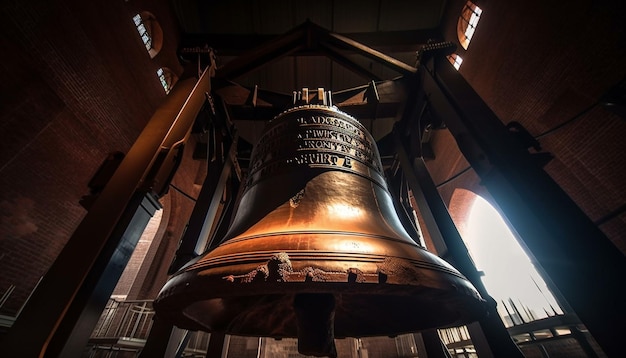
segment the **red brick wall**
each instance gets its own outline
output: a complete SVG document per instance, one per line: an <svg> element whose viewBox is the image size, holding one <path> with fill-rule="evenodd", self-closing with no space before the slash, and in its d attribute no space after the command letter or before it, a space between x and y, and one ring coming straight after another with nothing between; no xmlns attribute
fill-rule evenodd
<svg viewBox="0 0 626 358"><path fill-rule="evenodd" d="M177 30L170 16L168 2L136 1L131 2L27 1L8 0L1 3L0 44L2 51L0 67L0 148L0 294L15 284L15 290L0 313L14 315L58 254L86 212L78 203L80 197L88 193L87 183L109 151L127 151L165 94L156 76L156 68L166 66L180 75L181 69L175 55ZM132 21L132 17L139 9L154 13L166 33L162 51L151 61Z"/></svg>
<svg viewBox="0 0 626 358"><path fill-rule="evenodd" d="M559 3L535 0L519 2L477 1L475 3L484 10L468 50L459 47L457 51L464 59L460 72L504 123L515 121L522 123L535 137L569 120L596 103L609 88L624 78L626 71L623 60L626 54L626 3L617 1L576 1L565 6ZM556 157L544 168L593 221L597 221L612 213L626 202L626 145L623 140L626 130L626 121L597 105L577 120L539 139L543 149ZM448 134L439 133L434 144L437 160L428 164L437 184L442 182L460 170L466 163ZM617 247L626 253L626 215L622 214L599 226ZM456 24L465 0L451 1L445 16L444 36L447 40L457 41ZM466 188L480 193L483 189L474 175L467 173L439 189L448 202L455 187Z"/></svg>
<svg viewBox="0 0 626 358"><path fill-rule="evenodd" d="M131 256L112 294L116 296L127 296L136 280L139 279L138 282L142 282L144 278L137 277L143 263L148 256L152 243L158 244L163 235L159 231L161 224L163 211L162 209L155 212L154 216L150 219ZM155 238L159 233L161 234L159 238Z"/></svg>

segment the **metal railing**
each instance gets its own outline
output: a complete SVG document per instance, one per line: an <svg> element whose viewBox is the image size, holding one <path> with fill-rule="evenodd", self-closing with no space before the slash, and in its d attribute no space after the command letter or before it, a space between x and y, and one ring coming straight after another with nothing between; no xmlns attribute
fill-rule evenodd
<svg viewBox="0 0 626 358"><path fill-rule="evenodd" d="M0 330L7 329L11 327L21 312L33 293L43 278L43 276L39 278L37 283L19 309L14 316L8 315L0 314ZM8 288L4 292L0 298L0 311L1 311L6 302L9 300L17 287L16 285L10 284Z"/></svg>
<svg viewBox="0 0 626 358"><path fill-rule="evenodd" d="M152 326L154 313L151 300L120 301L115 299L110 299L105 309L102 314L98 323L92 334L92 338L115 337L121 337L131 339L146 339Z"/></svg>
<svg viewBox="0 0 626 358"><path fill-rule="evenodd" d="M127 352L123 357L137 356L143 347L152 327L154 315L151 300L142 300L126 301L114 299L110 299L100 318L98 323L91 336L88 352L88 356L93 358L117 356L119 352ZM580 322L575 316L566 314L554 316L507 328L509 333L521 349L529 349L533 347L539 347L542 351L544 357L548 357L551 350L550 344L558 341L569 342L567 348L577 352L578 356L597 357L603 357L602 353L596 351L594 342L590 335L580 328ZM439 330L439 335L442 341L447 347L453 357L477 357L468 329L464 326ZM176 356L181 358L204 357L207 351L210 334L205 332L181 331L181 341ZM399 356L411 356L414 352L405 348L416 344L408 342L400 342L396 339L397 352Z"/></svg>
<svg viewBox="0 0 626 358"><path fill-rule="evenodd" d="M596 358L605 356L593 338L575 315L571 314L558 314L539 319L517 324L507 328L508 333L524 354L532 354L527 352L540 352L542 357L551 357L554 353L567 350L570 354L580 357ZM478 356L475 349L468 330L466 326L462 326L438 330L441 339L448 349L452 357L459 357L470 358Z"/></svg>
<svg viewBox="0 0 626 358"><path fill-rule="evenodd" d="M154 311L152 307L152 300L133 300L125 301L110 298L90 338L86 352L88 357L109 357L123 351L136 356L144 346L153 323Z"/></svg>
<svg viewBox="0 0 626 358"><path fill-rule="evenodd" d="M154 312L151 300L121 300L110 298L91 336L86 352L86 357L94 358L118 356L118 353L124 352L124 357L137 357L144 346L153 324ZM183 337L183 347L176 355L181 358L204 357L207 350L210 334L205 332L189 332L185 331L181 337Z"/></svg>

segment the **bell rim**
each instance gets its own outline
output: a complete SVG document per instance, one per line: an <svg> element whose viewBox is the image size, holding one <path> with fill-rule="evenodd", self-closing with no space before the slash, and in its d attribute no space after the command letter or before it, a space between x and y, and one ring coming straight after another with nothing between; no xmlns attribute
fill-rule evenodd
<svg viewBox="0 0 626 358"><path fill-rule="evenodd" d="M240 292L218 297L206 297L206 291L193 292L193 285L187 286L182 300L176 293L168 294L164 292L153 305L161 318L181 328L246 336L256 336L280 338L298 338L297 331L292 329L289 333L276 334L268 333L267 328L256 330L245 325L235 328L238 324L230 325L236 320L235 315L222 318L223 311L206 309L207 304L223 307L237 306L241 302L291 301L296 294L331 294L340 302L335 314L335 334L338 338L355 337L387 336L420 331L426 329L452 327L476 321L485 315L487 301L471 294L472 286L465 286L467 290L462 289L463 285L459 286L451 285L447 290L423 286L386 284L325 282L313 288L310 282L274 282L269 285L265 283L247 283L247 295ZM399 322L398 329L388 326L378 331L370 327L361 330L353 328L346 330L341 326L353 324L346 322L355 313L339 307L346 306L353 307L355 302L373 299L386 302L394 302L383 307L366 305L374 318L388 315L405 318L409 322ZM185 312L194 305L202 306L203 317L210 317L204 324ZM212 320L229 322L225 327L220 324L206 324ZM372 286L378 286L379 292L372 292ZM271 315L274 311L270 309L266 312ZM422 319L429 314L429 320ZM249 313L244 310L238 314ZM285 311L285 307L276 308Z"/></svg>

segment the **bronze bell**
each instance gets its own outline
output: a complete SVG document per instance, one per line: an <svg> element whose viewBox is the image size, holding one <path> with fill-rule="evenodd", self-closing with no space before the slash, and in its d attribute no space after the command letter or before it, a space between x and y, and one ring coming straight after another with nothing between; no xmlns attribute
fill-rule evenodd
<svg viewBox="0 0 626 358"><path fill-rule="evenodd" d="M449 264L415 243L402 227L386 184L377 147L373 138L357 120L333 107L309 104L289 109L269 123L253 152L246 186L229 232L219 245L187 264L168 281L154 303L158 316L182 328L247 336L298 337L300 353L319 356L336 356L333 337L391 336L428 329L459 325L473 321L485 314L484 302L469 281Z"/></svg>

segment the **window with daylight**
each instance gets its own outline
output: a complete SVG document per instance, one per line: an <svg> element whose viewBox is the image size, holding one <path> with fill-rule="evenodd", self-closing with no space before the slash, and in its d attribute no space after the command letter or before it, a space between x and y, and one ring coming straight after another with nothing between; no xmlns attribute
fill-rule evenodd
<svg viewBox="0 0 626 358"><path fill-rule="evenodd" d="M463 61L463 59L457 54L452 54L446 57L448 58L448 59L451 64L453 65L456 70L460 70L459 69Z"/></svg>
<svg viewBox="0 0 626 358"><path fill-rule="evenodd" d="M466 51L473 36L482 12L480 8L470 1L468 1L465 5L463 9L457 25L457 32L460 44Z"/></svg>
<svg viewBox="0 0 626 358"><path fill-rule="evenodd" d="M549 288L512 232L496 209L486 200L470 191L463 189L456 189L451 200L451 207L456 199L468 203L468 212L463 224L457 226L468 249L478 269L484 273L482 280L488 292L498 303L497 310L506 326L509 327L549 317L564 314Z"/></svg>
<svg viewBox="0 0 626 358"><path fill-rule="evenodd" d="M172 71L167 68L163 67L157 70L157 77L159 78L160 82L166 93L167 95L170 92L176 82L178 78Z"/></svg>
<svg viewBox="0 0 626 358"><path fill-rule="evenodd" d="M146 50L149 54L151 58L154 58L160 50L162 46L163 33L161 28L154 15L148 12L141 12L133 17L133 21L135 25L140 37L146 48Z"/></svg>

